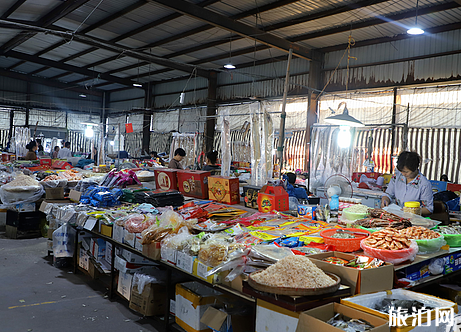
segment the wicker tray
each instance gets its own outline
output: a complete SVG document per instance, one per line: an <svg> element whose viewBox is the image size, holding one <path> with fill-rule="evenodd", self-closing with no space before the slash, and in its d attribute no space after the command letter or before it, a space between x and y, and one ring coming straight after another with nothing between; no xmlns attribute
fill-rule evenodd
<svg viewBox="0 0 461 332"><path fill-rule="evenodd" d="M281 287L277 287L261 284L252 279L255 274L263 272L261 271L250 273L248 280L248 284L253 288L259 291L275 294L293 296L305 296L326 294L335 292L339 289L341 280L340 277L334 274L326 272L326 274L336 281L334 285L326 287L320 288L299 288Z"/></svg>

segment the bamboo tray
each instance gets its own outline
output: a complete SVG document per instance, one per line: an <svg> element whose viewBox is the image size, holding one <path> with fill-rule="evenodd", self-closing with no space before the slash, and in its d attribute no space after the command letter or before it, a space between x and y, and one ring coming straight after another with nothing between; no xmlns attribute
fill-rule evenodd
<svg viewBox="0 0 461 332"><path fill-rule="evenodd" d="M335 284L331 286L320 288L301 288L281 287L277 287L265 285L257 282L252 277L257 274L263 271L258 271L250 274L248 280L248 284L253 288L259 291L269 293L281 295L296 296L309 296L326 294L335 292L339 289L341 280L340 277L334 274L326 272L326 274L335 280Z"/></svg>

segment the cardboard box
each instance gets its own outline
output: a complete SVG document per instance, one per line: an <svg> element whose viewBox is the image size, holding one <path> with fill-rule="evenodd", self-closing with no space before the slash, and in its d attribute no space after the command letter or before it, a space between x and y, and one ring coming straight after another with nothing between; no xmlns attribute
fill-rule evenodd
<svg viewBox="0 0 461 332"><path fill-rule="evenodd" d="M73 189L71 189L69 195L69 199L73 202L79 203L82 193Z"/></svg>
<svg viewBox="0 0 461 332"><path fill-rule="evenodd" d="M249 208L257 209L258 207L258 196L259 190L263 187L255 186L243 186L244 200L244 205Z"/></svg>
<svg viewBox="0 0 461 332"><path fill-rule="evenodd" d="M107 240L106 245L105 255L104 257L105 261L111 264L112 260L112 256L113 244L108 241Z"/></svg>
<svg viewBox="0 0 461 332"><path fill-rule="evenodd" d="M57 200L64 199L64 188L62 187L59 187L55 188L47 188L45 189L46 195L46 199L49 200Z"/></svg>
<svg viewBox="0 0 461 332"><path fill-rule="evenodd" d="M143 290L141 294L139 294L137 285L133 285L131 292L131 296L129 306L129 308L145 316L149 316L162 315L164 312L164 305L166 300L167 294L167 290L164 284L154 284L150 283L145 285Z"/></svg>
<svg viewBox="0 0 461 332"><path fill-rule="evenodd" d="M147 259L142 256L138 255L127 250L122 249L121 251L121 255L123 259L130 263L146 265L146 264L149 265L156 264L150 260Z"/></svg>
<svg viewBox="0 0 461 332"><path fill-rule="evenodd" d="M100 238L91 238L90 245L90 251L94 258L98 261L105 259L106 243L107 242Z"/></svg>
<svg viewBox="0 0 461 332"><path fill-rule="evenodd" d="M207 308L200 321L204 324L209 327L214 331L225 332L242 332L251 331L250 326L252 319L251 315L230 314L226 312L222 309L220 310L211 306Z"/></svg>
<svg viewBox="0 0 461 332"><path fill-rule="evenodd" d="M187 272L192 274L193 270L194 262L197 257L195 256L191 256L183 252L178 252L177 255L176 263L177 267Z"/></svg>
<svg viewBox="0 0 461 332"><path fill-rule="evenodd" d="M448 182L442 181L429 180L432 186L432 190L434 194L435 193L445 191L447 190L447 186Z"/></svg>
<svg viewBox="0 0 461 332"><path fill-rule="evenodd" d="M58 160L52 163L51 168L56 169L66 169L66 170L74 168L73 167L73 166L65 161L61 160Z"/></svg>
<svg viewBox="0 0 461 332"><path fill-rule="evenodd" d="M106 236L112 238L113 229L113 225L108 225L102 222L101 221L100 228L101 226L100 232L101 234Z"/></svg>
<svg viewBox="0 0 461 332"><path fill-rule="evenodd" d="M326 323L329 319L333 318L338 312L349 318L356 319L361 319L366 321L375 327L369 331L372 332L390 332L389 322L386 320L358 310L336 303L331 303L306 311L302 312L299 317L299 321L295 332L315 331L330 332L339 332L343 330Z"/></svg>
<svg viewBox="0 0 461 332"><path fill-rule="evenodd" d="M204 171L182 170L178 170L177 174L178 178L178 184L179 190L182 194L186 196L190 196L202 199L208 199L208 178L211 174L210 172Z"/></svg>
<svg viewBox="0 0 461 332"><path fill-rule="evenodd" d="M14 209L19 212L34 212L36 209L36 203L19 203L21 204L16 204Z"/></svg>
<svg viewBox="0 0 461 332"><path fill-rule="evenodd" d="M445 275L459 270L460 268L461 270L461 254L460 252L456 252L454 253L449 255L445 257L445 263L444 270L443 274Z"/></svg>
<svg viewBox="0 0 461 332"><path fill-rule="evenodd" d="M208 176L208 191L209 199L214 200L221 203L230 204L240 204L239 185L239 179L235 177L221 176Z"/></svg>
<svg viewBox="0 0 461 332"><path fill-rule="evenodd" d="M454 302L458 302L457 301L461 295L461 286L454 284L440 284L439 286L439 290L438 294L442 297L446 299L450 300Z"/></svg>
<svg viewBox="0 0 461 332"><path fill-rule="evenodd" d="M151 259L156 260L160 260L161 258L161 246L160 242L151 242L153 243L147 245L143 245L143 247L142 251L143 255Z"/></svg>
<svg viewBox="0 0 461 332"><path fill-rule="evenodd" d="M289 196L287 192L280 186L272 186L264 185L258 194L258 210L261 212L266 213L270 212L274 210L281 211L289 211Z"/></svg>
<svg viewBox="0 0 461 332"><path fill-rule="evenodd" d="M135 234L133 233L128 232L128 230L126 229L124 229L123 236L123 243L128 245L134 248L135 244Z"/></svg>
<svg viewBox="0 0 461 332"><path fill-rule="evenodd" d="M134 248L141 252L142 252L143 248L142 241L142 234L140 233L135 233L135 235Z"/></svg>
<svg viewBox="0 0 461 332"><path fill-rule="evenodd" d="M176 265L177 257L177 250L171 248L165 247L167 246L162 246L161 249L161 260L165 261L171 264Z"/></svg>
<svg viewBox="0 0 461 332"><path fill-rule="evenodd" d="M89 256L87 253L87 251L82 248L79 249L78 263L81 268L87 271L89 270Z"/></svg>
<svg viewBox="0 0 461 332"><path fill-rule="evenodd" d="M202 263L198 258L194 260L193 271L193 275L194 275L202 279L207 281L212 284L218 284L222 282L222 278L221 274L214 274L209 276L205 276L205 273L211 270L213 268Z"/></svg>
<svg viewBox="0 0 461 332"><path fill-rule="evenodd" d="M128 300L130 300L131 295L132 283L133 275L131 274L120 271L119 274L117 289L118 293L120 294Z"/></svg>
<svg viewBox="0 0 461 332"><path fill-rule="evenodd" d="M158 273L158 270L156 266L152 265L130 263L118 256L115 256L115 259L114 268L120 271L120 272L133 274L136 273L140 273L149 274Z"/></svg>
<svg viewBox="0 0 461 332"><path fill-rule="evenodd" d="M288 310L275 305L265 301L257 299L256 316L256 325L255 332L295 332L298 324L299 313Z"/></svg>
<svg viewBox="0 0 461 332"><path fill-rule="evenodd" d="M124 235L124 230L123 226L119 226L116 224L114 224L113 227L113 239L118 242L121 243L123 243Z"/></svg>
<svg viewBox="0 0 461 332"><path fill-rule="evenodd" d="M398 271L398 275L402 275L401 274L402 271L404 273L404 277L410 280L415 281L422 279L426 277L430 276L429 267L429 261L425 261L413 264L410 265L405 268Z"/></svg>
<svg viewBox="0 0 461 332"><path fill-rule="evenodd" d="M381 312L371 308L371 304L382 301L385 298L412 300L419 301L423 303L431 303L431 306L441 308L440 311L449 311L453 309L456 314L458 311L458 307L456 303L430 295L415 292L403 289L395 289L386 291L367 294L362 294L347 298L341 299L341 304L384 319L389 321L389 314ZM393 328L393 331L400 332L404 332L412 330L414 326L418 324L418 319L414 320L414 316L409 315L403 317L404 325L399 319L396 327ZM431 321L435 319L436 311L435 309L431 309L429 313L425 312L421 317L421 323L426 323L429 317ZM435 326L435 322L431 322L431 326Z"/></svg>
<svg viewBox="0 0 461 332"><path fill-rule="evenodd" d="M169 190L178 190L177 169L155 169L154 172L156 187L156 189Z"/></svg>
<svg viewBox="0 0 461 332"><path fill-rule="evenodd" d="M216 303L217 300L222 294L208 287L197 282L186 282L188 283L176 284L176 323L189 332L211 332L211 329L199 321L209 306Z"/></svg>
<svg viewBox="0 0 461 332"><path fill-rule="evenodd" d="M317 207L316 205L298 205L298 217L302 217L307 218L314 220L315 218L315 211Z"/></svg>
<svg viewBox="0 0 461 332"><path fill-rule="evenodd" d="M337 257L349 260L353 259L355 255L335 251L311 255L309 257L313 263L324 271L338 275L341 279L341 283L351 287L352 294L367 293L388 290L393 288L394 270L394 265L386 263L386 265L376 268L362 270L336 265L322 261L324 258L333 257Z"/></svg>
<svg viewBox="0 0 461 332"><path fill-rule="evenodd" d="M52 162L52 159L47 157L40 157L39 160L40 160L40 164L41 166L46 165L51 166Z"/></svg>

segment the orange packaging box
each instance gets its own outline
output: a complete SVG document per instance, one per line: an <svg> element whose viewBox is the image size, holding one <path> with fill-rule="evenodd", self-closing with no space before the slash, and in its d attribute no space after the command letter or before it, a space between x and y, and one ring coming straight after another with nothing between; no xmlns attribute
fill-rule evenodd
<svg viewBox="0 0 461 332"><path fill-rule="evenodd" d="M285 211L289 210L289 196L287 192L280 186L270 186L266 185L261 188L258 194L258 210L265 213L269 212L273 210L281 211Z"/></svg>
<svg viewBox="0 0 461 332"><path fill-rule="evenodd" d="M234 177L222 176L209 176L208 179L208 189L209 199L214 200L221 203L230 204L236 204L240 203L239 190L239 179Z"/></svg>

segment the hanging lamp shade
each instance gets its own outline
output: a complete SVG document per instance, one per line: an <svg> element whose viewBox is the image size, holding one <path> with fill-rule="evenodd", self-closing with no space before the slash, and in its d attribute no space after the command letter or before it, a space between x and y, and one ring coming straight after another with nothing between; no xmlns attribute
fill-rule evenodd
<svg viewBox="0 0 461 332"><path fill-rule="evenodd" d="M349 115L349 113L347 107L345 106L342 114L338 114L330 116L326 118L325 117L325 122L335 125L343 126L358 127L364 127L364 124L360 121ZM339 110L340 105L341 107L342 102L338 107Z"/></svg>

